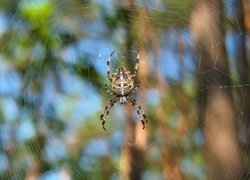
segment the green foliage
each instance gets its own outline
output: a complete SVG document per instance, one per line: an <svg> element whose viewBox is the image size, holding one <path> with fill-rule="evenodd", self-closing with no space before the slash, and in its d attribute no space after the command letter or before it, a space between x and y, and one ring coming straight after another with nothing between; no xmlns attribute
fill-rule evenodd
<svg viewBox="0 0 250 180"><path fill-rule="evenodd" d="M44 0L22 0L19 4L19 9L21 16L25 17L27 19L31 26L32 27L39 29L42 33L43 35L47 35L50 33L49 28L50 23L51 19L54 9L53 4L50 2L52 1Z"/></svg>
<svg viewBox="0 0 250 180"><path fill-rule="evenodd" d="M179 1L173 0L166 0L162 2L163 6L162 9L164 10L160 11L156 10L157 11L151 10L150 13L152 17L151 22L153 25L158 27L162 29L178 28L181 29L187 27L190 21L191 7L191 0L177 0ZM157 19L157 21L154 20Z"/></svg>

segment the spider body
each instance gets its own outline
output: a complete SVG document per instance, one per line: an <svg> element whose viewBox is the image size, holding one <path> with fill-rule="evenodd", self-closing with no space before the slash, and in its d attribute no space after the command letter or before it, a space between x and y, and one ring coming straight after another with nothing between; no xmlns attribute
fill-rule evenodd
<svg viewBox="0 0 250 180"><path fill-rule="evenodd" d="M133 91L134 87L134 82L133 77L129 71L122 67L119 67L112 75L112 76L110 84L111 90L114 94L124 96L128 94Z"/></svg>
<svg viewBox="0 0 250 180"><path fill-rule="evenodd" d="M131 94L135 92L140 86L140 82L139 81L136 85L135 81L137 73L139 62L139 50L138 48L137 60L135 66L135 70L134 74L131 74L126 68L122 67L117 68L115 72L110 76L110 61L112 56L115 51L112 52L109 57L107 61L107 69L108 67L107 75L108 79L110 82L110 91L108 88L106 83L105 85L105 89L108 93L109 95L114 96L114 97L109 100L106 105L104 111L101 115L100 118L102 121L102 125L104 130L106 130L104 125L105 125L106 120L110 110L118 101L122 104L130 102L132 106L134 106L139 117L143 125L143 130L145 127L145 123L147 123L147 118L139 103L136 100Z"/></svg>

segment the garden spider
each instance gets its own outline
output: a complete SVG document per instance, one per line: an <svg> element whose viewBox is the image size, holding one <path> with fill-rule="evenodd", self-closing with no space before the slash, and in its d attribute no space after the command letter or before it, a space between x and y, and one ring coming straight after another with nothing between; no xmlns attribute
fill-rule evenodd
<svg viewBox="0 0 250 180"><path fill-rule="evenodd" d="M139 47L135 66L134 70L134 74L131 75L131 74L126 68L122 67L117 68L115 72L110 76L110 62L111 58L115 51L112 52L109 57L107 61L107 77L110 82L110 91L108 88L106 83L105 85L105 89L108 93L110 96L114 96L114 97L110 99L107 103L103 112L100 117L102 121L102 125L104 130L106 130L105 126L104 126L108 115L110 110L118 101L122 104L129 102L130 102L132 106L134 106L143 126L143 130L145 127L145 123L149 122L148 121L146 116L140 105L135 98L130 95L135 92L140 86L140 82L139 81L135 87L135 81L136 79L139 62Z"/></svg>

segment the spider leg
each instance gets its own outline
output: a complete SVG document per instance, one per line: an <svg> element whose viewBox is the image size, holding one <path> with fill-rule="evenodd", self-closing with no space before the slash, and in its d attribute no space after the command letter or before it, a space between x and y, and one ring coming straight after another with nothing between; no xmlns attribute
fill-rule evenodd
<svg viewBox="0 0 250 180"><path fill-rule="evenodd" d="M143 130L145 127L145 123L149 122L148 121L146 116L144 112L141 107L141 106L134 97L130 96L128 96L128 100L131 102L132 106L134 106L139 117L139 119L140 119L143 126Z"/></svg>
<svg viewBox="0 0 250 180"><path fill-rule="evenodd" d="M119 99L118 97L113 97L115 98L110 99L107 103L103 112L100 117L100 118L102 121L102 125L104 130L106 130L105 126L104 126L108 115L110 110Z"/></svg>
<svg viewBox="0 0 250 180"><path fill-rule="evenodd" d="M137 75L137 73L139 65L139 51L140 51L138 46L138 52L136 60L136 62L134 70L133 78L135 78Z"/></svg>
<svg viewBox="0 0 250 180"><path fill-rule="evenodd" d="M113 96L115 94L109 90L107 86L107 85L106 83L104 87L106 91L110 96Z"/></svg>
<svg viewBox="0 0 250 180"><path fill-rule="evenodd" d="M111 58L115 51L113 51L110 55L107 61L107 76L109 81L111 81L110 72L110 62Z"/></svg>
<svg viewBox="0 0 250 180"><path fill-rule="evenodd" d="M131 93L135 93L141 85L141 82L139 80L137 85Z"/></svg>

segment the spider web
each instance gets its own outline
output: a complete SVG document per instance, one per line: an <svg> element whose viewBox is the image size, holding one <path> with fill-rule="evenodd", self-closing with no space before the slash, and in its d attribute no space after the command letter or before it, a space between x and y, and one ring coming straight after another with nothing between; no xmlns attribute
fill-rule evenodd
<svg viewBox="0 0 250 180"><path fill-rule="evenodd" d="M247 102L247 93L250 83L242 83L237 68L237 45L235 41L241 37L246 37L246 49L250 49L248 35L244 33L240 26L240 21L236 15L233 0L224 0L225 8L220 12L225 15L229 27L225 24L225 37L208 48L213 51L226 45L229 66L228 73L218 68L218 56L213 57L213 66L206 71L201 71L202 57L203 50L194 53L195 43L192 39L190 28L191 1L187 0L173 1L134 1L132 6L128 6L128 10L124 9L130 1L118 2L105 0L79 1L60 1L36 0L31 2L27 0L22 0L17 3L13 0L8 3L1 1L2 7L0 11L0 37L1 41L0 50L0 100L1 104L0 119L0 179L16 178L65 179L99 179L104 177L108 179L120 179L122 149L126 144L133 149L137 148L137 141L126 141L126 135L133 131L126 128L127 106L115 105L109 114L106 125L107 132L103 131L99 117L109 97L103 87L108 81L106 75L107 70L106 62L111 52L116 51L111 61L111 73L119 66L125 66L133 72L133 67L136 61L137 46L141 44L139 72L138 78L142 82L142 86L135 97L141 104L150 120L145 130L148 134L148 138L142 136L140 140L145 141L144 151L136 155L146 157L146 167L143 172L142 179L164 179L164 163L161 156L168 151L175 159L171 161L180 171L185 179L206 179L206 155L202 124L199 117L199 110L206 107L205 102L198 107L197 99L199 92L204 100L209 101L211 96L204 97L207 91L212 89L229 90L233 96L232 105L234 114L237 120L238 140L241 146L240 153L249 163L249 139L250 129L244 123L249 121L250 114L242 109ZM231 81L231 85L216 85L216 79L211 72L225 76ZM133 122L141 128L136 112L132 109ZM202 85L197 80L197 76L204 78L208 85L199 89ZM127 34L130 30L133 41L129 49L125 46L130 40ZM141 39L151 39L144 44ZM138 169L143 168L143 164L139 164ZM245 180L250 177L247 172ZM213 162L217 159L209 159Z"/></svg>

